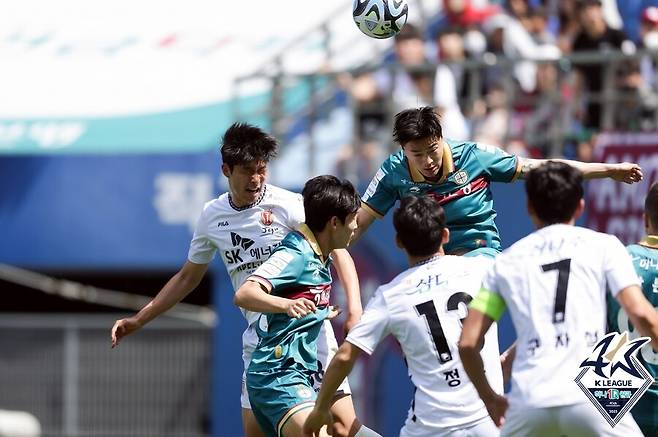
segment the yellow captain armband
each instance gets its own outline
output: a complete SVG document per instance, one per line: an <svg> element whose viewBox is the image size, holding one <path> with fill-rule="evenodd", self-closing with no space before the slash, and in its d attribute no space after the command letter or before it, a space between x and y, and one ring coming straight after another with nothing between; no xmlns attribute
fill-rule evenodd
<svg viewBox="0 0 658 437"><path fill-rule="evenodd" d="M479 311L495 321L498 321L506 309L506 304L502 297L482 287L476 297L470 302L469 307Z"/></svg>

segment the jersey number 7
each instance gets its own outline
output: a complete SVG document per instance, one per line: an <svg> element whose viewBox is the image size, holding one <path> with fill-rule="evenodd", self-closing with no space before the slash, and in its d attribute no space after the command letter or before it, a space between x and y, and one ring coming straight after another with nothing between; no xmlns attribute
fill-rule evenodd
<svg viewBox="0 0 658 437"><path fill-rule="evenodd" d="M541 266L543 272L546 272L554 270L558 270L558 274L556 294L554 304L553 319L553 323L561 323L565 321L566 299L569 279L570 271L570 265L571 259L563 259L563 260Z"/></svg>

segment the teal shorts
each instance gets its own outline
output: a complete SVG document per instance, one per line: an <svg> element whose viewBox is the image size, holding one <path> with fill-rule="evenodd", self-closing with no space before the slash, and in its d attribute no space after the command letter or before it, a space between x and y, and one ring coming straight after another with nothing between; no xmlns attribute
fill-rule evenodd
<svg viewBox="0 0 658 437"><path fill-rule="evenodd" d="M267 437L279 437L286 422L297 412L314 406L317 395L313 387L313 372L308 371L304 372L294 369L277 370L271 373L247 372L246 385L252 410L261 428Z"/></svg>

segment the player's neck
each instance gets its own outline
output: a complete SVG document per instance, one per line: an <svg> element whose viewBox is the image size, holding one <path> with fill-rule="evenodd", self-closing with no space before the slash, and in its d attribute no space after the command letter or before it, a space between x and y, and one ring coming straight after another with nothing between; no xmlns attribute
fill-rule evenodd
<svg viewBox="0 0 658 437"><path fill-rule="evenodd" d="M313 232L315 238L322 253L323 260L326 260L329 255L334 249L331 243L331 237L329 233L325 231L322 231L318 233Z"/></svg>
<svg viewBox="0 0 658 437"><path fill-rule="evenodd" d="M414 267L425 264L439 258L445 255L445 253L442 246L438 251L433 254L429 256L418 257L407 254L407 259L410 267Z"/></svg>

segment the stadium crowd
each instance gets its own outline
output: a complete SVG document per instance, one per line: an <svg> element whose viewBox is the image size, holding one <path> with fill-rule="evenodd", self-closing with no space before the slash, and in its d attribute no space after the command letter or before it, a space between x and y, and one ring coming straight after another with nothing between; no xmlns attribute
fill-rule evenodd
<svg viewBox="0 0 658 437"><path fill-rule="evenodd" d="M469 140L498 146L516 155L535 158L564 157L588 162L592 160L597 134L602 131L654 131L658 122L658 83L655 72L656 58L649 53L658 46L658 3L608 0L444 0L441 12L424 24L408 23L394 39L393 50L385 55L378 70L356 74L343 81L355 113L356 127L353 143L345 146L338 157L337 172L352 179L368 178L381 160L394 148L389 128L392 115L407 107L434 105L441 116L446 138Z"/></svg>

